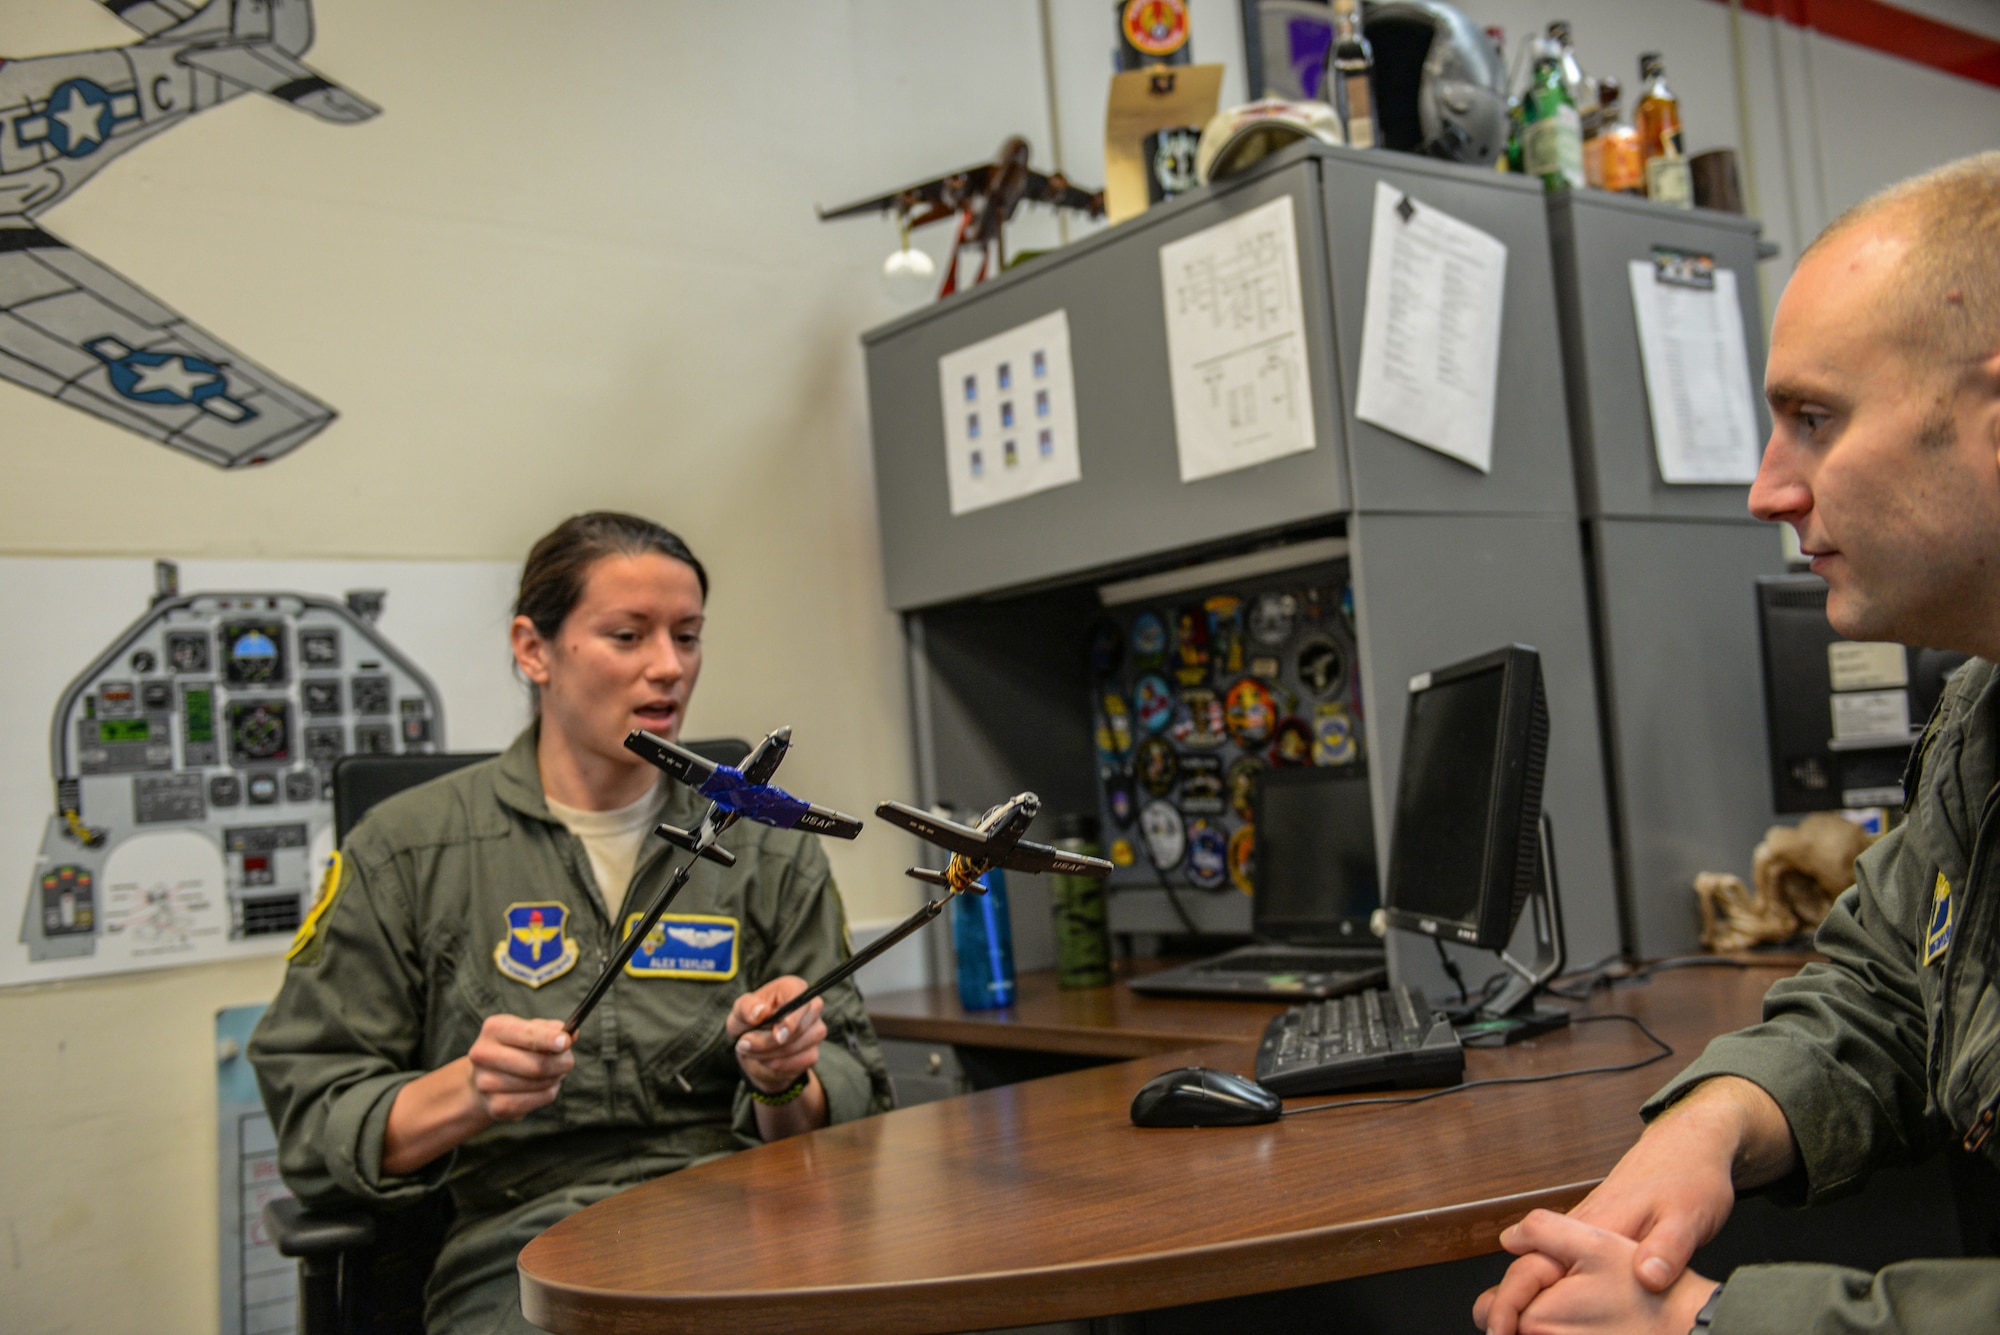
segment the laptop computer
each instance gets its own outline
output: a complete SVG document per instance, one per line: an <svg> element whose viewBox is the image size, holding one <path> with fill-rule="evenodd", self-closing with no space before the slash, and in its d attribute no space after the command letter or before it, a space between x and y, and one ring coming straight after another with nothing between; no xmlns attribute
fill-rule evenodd
<svg viewBox="0 0 2000 1335"><path fill-rule="evenodd" d="M1221 996L1289 1000L1332 997L1386 984L1386 951L1369 926L1381 903L1368 777L1364 765L1336 768L1274 768L1259 775L1252 922L1253 944L1129 981L1132 991L1151 996Z"/></svg>

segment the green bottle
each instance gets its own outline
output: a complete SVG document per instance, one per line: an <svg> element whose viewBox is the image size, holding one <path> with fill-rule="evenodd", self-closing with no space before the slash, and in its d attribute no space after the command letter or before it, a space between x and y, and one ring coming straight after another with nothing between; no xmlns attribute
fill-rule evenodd
<svg viewBox="0 0 2000 1335"><path fill-rule="evenodd" d="M1523 97L1522 155L1524 172L1542 178L1546 191L1583 188L1581 116L1564 84L1559 58L1545 51L1537 57L1532 81Z"/></svg>
<svg viewBox="0 0 2000 1335"><path fill-rule="evenodd" d="M1111 983L1111 946L1107 928L1105 886L1100 878L1056 874L1051 880L1057 954L1058 985L1063 988L1102 987ZM1095 818L1084 814L1066 814L1055 823L1055 847L1092 857L1098 855L1098 824Z"/></svg>

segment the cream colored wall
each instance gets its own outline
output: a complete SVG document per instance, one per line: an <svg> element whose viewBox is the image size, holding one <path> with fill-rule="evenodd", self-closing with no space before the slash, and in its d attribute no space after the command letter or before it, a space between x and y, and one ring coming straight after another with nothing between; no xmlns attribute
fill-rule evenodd
<svg viewBox="0 0 2000 1335"><path fill-rule="evenodd" d="M332 126L254 96L196 118L126 156L41 221L224 339L339 408L340 421L294 454L262 469L229 475L39 397L0 383L0 550L23 554L518 559L534 537L574 510L611 505L650 513L681 529L715 574L707 668L688 726L697 733L755 734L789 721L799 736L787 783L853 811L911 790L899 628L882 603L858 332L897 313L877 274L895 232L873 219L821 226L811 211L987 157L1010 130L1049 142L1036 3L658 3L647 0L319 0L312 63L385 109L366 125ZM276 960L1 991L0 1328L14 1335L76 1331L205 1332L217 1326L212 1014L275 990ZM134 34L89 0L0 0L0 48L12 57L123 43ZM883 920L913 907L907 840L879 831L832 854L854 918ZM1019 242L1047 242L1048 223L1030 222ZM49 701L0 704L45 715ZM45 769L40 753L5 762Z"/></svg>
<svg viewBox="0 0 2000 1335"><path fill-rule="evenodd" d="M1027 133L1043 166L1052 153L1040 16L1049 12L1067 168L1097 184L1109 5L1100 0L666 2L662 0L319 0L313 63L386 109L361 127L328 126L265 99L246 98L180 127L120 161L42 221L240 349L340 408L341 420L297 453L262 470L228 475L8 385L0 385L0 549L11 553L512 559L563 514L605 504L651 512L682 529L716 574L709 666L690 724L696 732L753 734L785 720L799 729L788 781L853 810L911 787L898 627L882 607L858 332L896 313L876 274L894 238L886 222L820 226L809 211L980 159L1009 131ZM1 992L0 1330L206 1332L217 1324L211 1023L215 1009L268 997L279 966L262 961ZM1680 73L1696 147L1735 141L1723 10L1690 0L1674 5L1572 5L1581 42L1606 41L1621 68L1654 32ZM1991 125L1992 91L1841 51L1820 66L1894 92L1869 121L1887 138L1860 175L1914 168L1935 141L1934 107L1957 126ZM130 31L89 0L0 0L0 44L14 57L129 41ZM906 843L885 834L833 853L855 917L876 920L907 911ZM1196 0L1196 56L1236 62L1235 0ZM1540 22L1554 13L1498 0L1465 5L1480 21ZM1856 116L1824 82L1794 118ZM1049 244L1057 229L1032 216L1014 234L1017 246ZM1856 185L1830 173L1829 206Z"/></svg>

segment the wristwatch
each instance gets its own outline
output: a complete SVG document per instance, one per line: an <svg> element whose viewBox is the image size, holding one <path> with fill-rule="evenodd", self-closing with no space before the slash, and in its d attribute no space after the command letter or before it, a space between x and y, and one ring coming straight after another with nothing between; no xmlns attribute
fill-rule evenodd
<svg viewBox="0 0 2000 1335"><path fill-rule="evenodd" d="M1706 1301L1696 1314L1689 1335L1703 1335L1711 1329L1712 1322L1718 1310L1724 1287L1724 1283L1718 1283Z"/></svg>

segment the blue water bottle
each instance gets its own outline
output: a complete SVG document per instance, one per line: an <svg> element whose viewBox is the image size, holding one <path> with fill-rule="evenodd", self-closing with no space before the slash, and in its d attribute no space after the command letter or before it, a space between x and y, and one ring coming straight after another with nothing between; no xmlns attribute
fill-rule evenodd
<svg viewBox="0 0 2000 1335"><path fill-rule="evenodd" d="M979 879L987 888L984 894L968 892L954 897L952 908L952 934L957 963L957 985L962 1006L968 1011L1007 1007L1014 1001L1015 975L1011 944L1011 929L1004 875L997 867Z"/></svg>

